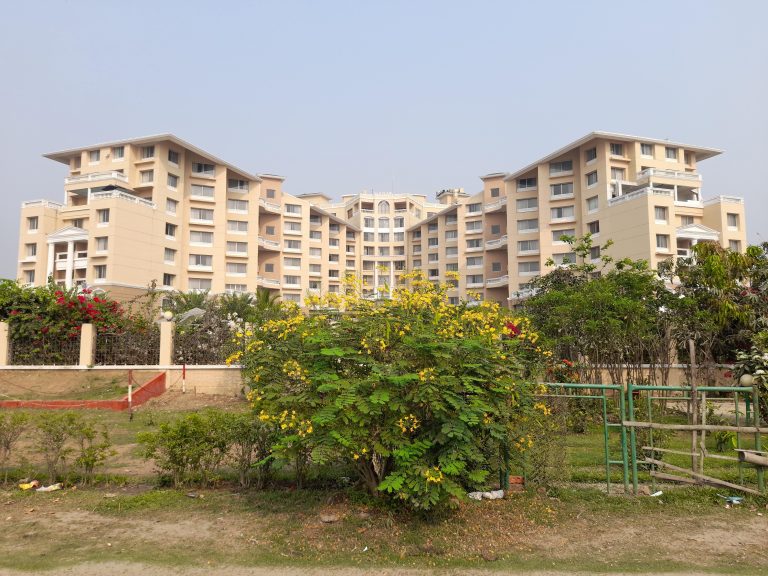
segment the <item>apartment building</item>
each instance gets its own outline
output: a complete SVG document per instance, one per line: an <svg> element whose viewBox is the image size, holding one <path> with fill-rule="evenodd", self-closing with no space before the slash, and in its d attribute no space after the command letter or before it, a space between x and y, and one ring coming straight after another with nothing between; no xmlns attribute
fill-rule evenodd
<svg viewBox="0 0 768 576"><path fill-rule="evenodd" d="M223 292L254 292L259 286L280 294L286 300L301 302L306 295L339 291L346 274L358 276L368 297L385 297L406 270L423 269L430 279L455 284L449 295L453 301L468 297L507 302L525 294L531 278L545 272L548 258L558 263L574 260L561 236L591 233L598 244L612 238L614 257L644 258L654 266L663 259L686 254L697 241L715 241L738 251L746 246L743 199L726 195L703 199L697 163L718 154L720 150L596 131L515 172L494 173L481 177L482 191L470 195L459 188L439 191L435 203L418 194L364 193L344 196L338 202L322 194L291 195L283 191L283 177L244 171L170 134L107 143L45 155L67 166L63 203L41 200L22 203L18 277L28 285L41 285L51 276L63 286L101 287L119 298L138 294L154 281L160 289ZM447 278L450 271L460 272L458 281ZM600 257L597 246L590 257Z"/></svg>

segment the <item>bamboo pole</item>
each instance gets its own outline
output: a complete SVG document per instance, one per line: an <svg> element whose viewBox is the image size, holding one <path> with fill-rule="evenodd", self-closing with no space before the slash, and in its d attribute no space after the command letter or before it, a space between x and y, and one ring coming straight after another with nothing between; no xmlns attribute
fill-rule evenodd
<svg viewBox="0 0 768 576"><path fill-rule="evenodd" d="M692 425L699 425L698 416L698 395L696 383L697 376L696 371L695 344L692 338L688 340L690 368L691 366L691 399L689 405L689 420ZM691 438L691 452L697 452L698 428L692 429ZM699 470L697 455L691 455L691 470Z"/></svg>
<svg viewBox="0 0 768 576"><path fill-rule="evenodd" d="M698 430L717 431L729 431L749 433L759 433L764 434L768 433L768 428L764 427L744 426L713 425L699 424L695 425L677 424L667 424L636 421L625 421L621 424L630 428L648 428L669 430L682 431Z"/></svg>
<svg viewBox="0 0 768 576"><path fill-rule="evenodd" d="M681 467L675 466L665 462L651 458L646 458L645 462L663 466L672 470L690 475L693 478L705 483L729 488L746 492L751 494L762 495L762 493L756 490L728 482L691 471Z"/></svg>

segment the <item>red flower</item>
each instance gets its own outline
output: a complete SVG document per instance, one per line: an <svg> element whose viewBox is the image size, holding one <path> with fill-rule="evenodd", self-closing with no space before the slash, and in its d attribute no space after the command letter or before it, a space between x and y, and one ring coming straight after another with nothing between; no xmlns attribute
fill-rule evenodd
<svg viewBox="0 0 768 576"><path fill-rule="evenodd" d="M86 298L82 294L77 296L78 300L81 304L85 302Z"/></svg>
<svg viewBox="0 0 768 576"><path fill-rule="evenodd" d="M10 315L14 316L19 314L19 311L17 310L11 310L10 313Z"/></svg>
<svg viewBox="0 0 768 576"><path fill-rule="evenodd" d="M41 329L41 331L43 334L47 334L49 331L49 327L45 326Z"/></svg>
<svg viewBox="0 0 768 576"><path fill-rule="evenodd" d="M58 298L64 297L63 296L63 292L59 290L58 290L54 292L54 296Z"/></svg>
<svg viewBox="0 0 768 576"><path fill-rule="evenodd" d="M506 325L506 327L510 336L516 336L520 334L521 332L520 328L513 323L509 321Z"/></svg>
<svg viewBox="0 0 768 576"><path fill-rule="evenodd" d="M733 372L729 370L728 370L724 372L723 375L726 378L732 378L733 376Z"/></svg>

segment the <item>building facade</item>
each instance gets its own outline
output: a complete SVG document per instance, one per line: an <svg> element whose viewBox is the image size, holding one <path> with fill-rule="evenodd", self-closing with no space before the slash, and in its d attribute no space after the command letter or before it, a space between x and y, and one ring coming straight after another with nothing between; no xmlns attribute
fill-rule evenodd
<svg viewBox="0 0 768 576"><path fill-rule="evenodd" d="M340 291L345 275L355 274L370 297L386 296L406 270L422 269L431 280L445 281L447 271L460 273L449 296L455 301L469 296L505 302L525 294L531 278L546 272L549 258L557 264L575 260L561 236L592 234L597 244L613 239L612 256L646 259L654 267L663 259L685 255L697 241L713 241L740 252L746 245L743 199L726 195L703 199L698 163L717 154L719 150L596 131L516 172L483 175L481 192L470 195L460 189L442 190L433 203L423 195L367 193L343 196L339 202L321 194L292 195L283 191L283 177L266 174L251 174L169 134L55 152L45 156L68 166L63 203L41 200L22 203L18 277L24 284L42 285L51 277L63 286L101 287L119 298L143 292L152 281L163 290L227 292L252 292L261 287L277 292L286 300L301 302L306 295ZM597 246L590 257L600 258Z"/></svg>

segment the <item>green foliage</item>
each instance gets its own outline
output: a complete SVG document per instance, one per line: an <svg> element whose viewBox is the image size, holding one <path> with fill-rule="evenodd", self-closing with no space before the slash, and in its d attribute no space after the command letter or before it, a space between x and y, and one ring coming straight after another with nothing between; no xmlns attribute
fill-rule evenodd
<svg viewBox="0 0 768 576"><path fill-rule="evenodd" d="M61 468L74 449L68 445L77 432L81 425L81 420L75 412L47 412L38 417L36 423L37 440L36 445L37 451L42 454L47 468L49 483L54 483L61 474Z"/></svg>
<svg viewBox="0 0 768 576"><path fill-rule="evenodd" d="M109 457L115 455L107 428L92 421L80 419L75 426L73 435L78 445L78 451L74 462L80 469L82 473L82 480L84 484L92 484L95 470L106 462Z"/></svg>
<svg viewBox="0 0 768 576"><path fill-rule="evenodd" d="M397 289L392 300L376 303L359 298L353 291L314 305L340 309L339 313L304 316L298 311L284 319L268 321L249 337L243 334L239 358L252 389L248 396L262 421L275 423L282 434L273 448L277 454L302 466L307 455L317 464L343 460L354 466L371 495L384 495L415 510L431 510L448 506L469 489L484 483L490 468L497 464L500 446L515 418L530 408L529 386L521 380L522 365L515 358L525 342L521 339L504 339L507 319L497 305L483 302L476 306L448 304L444 286L439 288L417 276L412 278L411 289Z"/></svg>
<svg viewBox="0 0 768 576"><path fill-rule="evenodd" d="M29 417L26 413L9 411L9 412L0 412L0 468L5 468L9 461L12 452L16 444L28 428L29 422ZM8 471L6 467L4 478L4 483L7 483L8 475Z"/></svg>

